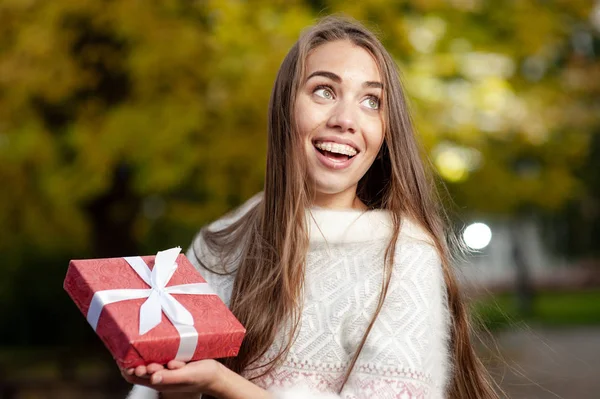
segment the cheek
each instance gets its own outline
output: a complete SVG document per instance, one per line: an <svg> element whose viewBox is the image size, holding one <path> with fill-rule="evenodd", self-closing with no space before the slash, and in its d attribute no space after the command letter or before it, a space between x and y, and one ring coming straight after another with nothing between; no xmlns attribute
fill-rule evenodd
<svg viewBox="0 0 600 399"><path fill-rule="evenodd" d="M373 125L369 135L367 139L368 141L368 145L371 150L371 152L377 155L384 141L384 137L383 124L378 122Z"/></svg>
<svg viewBox="0 0 600 399"><path fill-rule="evenodd" d="M299 99L296 105L296 123L299 129L299 133L304 136L310 135L322 125L326 122L326 116L323 111L323 110L316 106L306 99Z"/></svg>

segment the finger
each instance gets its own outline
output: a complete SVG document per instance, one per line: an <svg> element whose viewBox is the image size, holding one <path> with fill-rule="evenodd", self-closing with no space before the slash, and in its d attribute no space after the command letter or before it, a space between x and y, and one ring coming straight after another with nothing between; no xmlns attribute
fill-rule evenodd
<svg viewBox="0 0 600 399"><path fill-rule="evenodd" d="M126 381L131 384L137 385L152 386L148 377L138 377L134 375L128 375L124 372L120 373Z"/></svg>
<svg viewBox="0 0 600 399"><path fill-rule="evenodd" d="M200 360L202 361L188 363L177 369L165 369L153 374L151 380L151 384L161 384L176 385L180 384L185 385L200 387L204 386L206 383L216 378L217 369L215 367L219 364L210 360ZM175 366L180 365L176 363Z"/></svg>
<svg viewBox="0 0 600 399"><path fill-rule="evenodd" d="M150 379L151 384L170 385L168 386L184 385L193 384L193 378L190 378L190 373L188 372L188 368L183 367L178 369L167 369L153 374Z"/></svg>
<svg viewBox="0 0 600 399"><path fill-rule="evenodd" d="M175 369L179 369L185 366L187 364L184 362L175 360L171 360L167 365L168 369L175 370Z"/></svg>
<svg viewBox="0 0 600 399"><path fill-rule="evenodd" d="M153 364L149 364L146 368L146 370L148 374L152 374L165 368L163 365L155 363L151 363Z"/></svg>
<svg viewBox="0 0 600 399"><path fill-rule="evenodd" d="M142 365L135 367L135 372L134 372L137 377L142 377L146 375L147 373L147 371L146 366Z"/></svg>
<svg viewBox="0 0 600 399"><path fill-rule="evenodd" d="M134 368L128 368L126 369L122 369L121 371L127 375L131 376L131 374L132 376L135 370Z"/></svg>

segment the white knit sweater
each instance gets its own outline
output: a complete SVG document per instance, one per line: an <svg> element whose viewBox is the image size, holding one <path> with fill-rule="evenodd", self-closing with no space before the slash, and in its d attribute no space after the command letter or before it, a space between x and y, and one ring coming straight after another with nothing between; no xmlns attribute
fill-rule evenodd
<svg viewBox="0 0 600 399"><path fill-rule="evenodd" d="M272 392L276 398L286 399L433 398L444 398L446 386L451 374L448 352L449 316L440 259L427 234L413 223L404 220L396 248L394 270L386 300L347 382L340 391L343 377L375 310L382 283L384 255L391 233L391 218L386 211L369 211L312 209L308 212L310 244L306 259L306 273L301 324L295 340L284 362L269 374L253 381L258 385ZM234 276L220 276L199 267L200 272L225 303L229 304ZM261 198L254 197L232 216L221 219L208 228L215 229L230 223ZM286 339L282 332L258 364L263 364L275 356ZM136 386L130 394L129 399L157 398L155 391ZM188 252L188 258L198 267L194 252L203 257L203 244L198 237Z"/></svg>

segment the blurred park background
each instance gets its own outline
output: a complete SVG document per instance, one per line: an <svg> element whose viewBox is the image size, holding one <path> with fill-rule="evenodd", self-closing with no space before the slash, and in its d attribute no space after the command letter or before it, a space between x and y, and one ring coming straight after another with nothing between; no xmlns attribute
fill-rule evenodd
<svg viewBox="0 0 600 399"><path fill-rule="evenodd" d="M187 247L197 229L261 190L264 174L268 96L280 63L302 30L321 16L341 11L375 29L401 69L420 136L438 176L448 189L445 195L459 230L477 222L464 239L477 251L458 267L479 329L492 331L493 339L483 338L479 351L508 398L598 398L600 377L600 1L592 0L331 0L247 1L176 0L154 1L118 0L0 0L0 230L0 398L121 398L128 390L110 356L61 287L69 259L149 254L175 245Z"/></svg>

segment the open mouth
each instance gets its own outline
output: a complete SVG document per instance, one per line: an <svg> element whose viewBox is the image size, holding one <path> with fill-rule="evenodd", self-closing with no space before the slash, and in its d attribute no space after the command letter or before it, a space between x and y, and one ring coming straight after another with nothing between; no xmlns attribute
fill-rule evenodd
<svg viewBox="0 0 600 399"><path fill-rule="evenodd" d="M321 142L317 141L313 143L315 147L321 154L330 159L337 162L341 162L346 161L352 158L358 154L357 150L351 146L344 144L335 143L331 142Z"/></svg>

